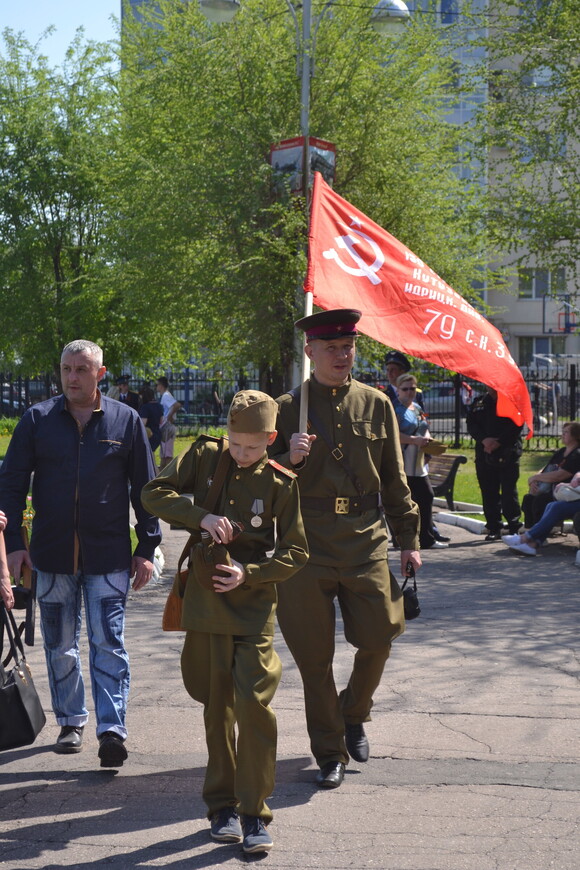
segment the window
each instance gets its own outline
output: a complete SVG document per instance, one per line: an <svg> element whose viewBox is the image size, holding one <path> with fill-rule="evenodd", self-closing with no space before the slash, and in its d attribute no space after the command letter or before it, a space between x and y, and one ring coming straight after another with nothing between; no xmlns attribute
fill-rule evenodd
<svg viewBox="0 0 580 870"><path fill-rule="evenodd" d="M519 352L519 366L528 366L536 363L535 355L548 356L565 353L566 338L563 336L549 336L535 337L523 336L518 338Z"/></svg>
<svg viewBox="0 0 580 870"><path fill-rule="evenodd" d="M523 268L519 270L518 285L518 294L519 298L541 298L547 295L555 295L564 293L566 284L565 269L562 267L555 270L549 270L541 268Z"/></svg>
<svg viewBox="0 0 580 870"><path fill-rule="evenodd" d="M441 5L440 9L441 21L442 24L453 24L457 22L458 18L458 0L441 0Z"/></svg>

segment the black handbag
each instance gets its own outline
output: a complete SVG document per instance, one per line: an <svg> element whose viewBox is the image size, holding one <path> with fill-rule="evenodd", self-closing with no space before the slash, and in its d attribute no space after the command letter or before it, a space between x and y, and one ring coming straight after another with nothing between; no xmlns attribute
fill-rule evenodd
<svg viewBox="0 0 580 870"><path fill-rule="evenodd" d="M31 745L46 723L46 718L34 685L29 667L26 660L22 643L13 614L0 603L0 614L10 647L10 653L0 666L0 751ZM7 671L7 666L13 658L14 663L11 669Z"/></svg>
<svg viewBox="0 0 580 870"><path fill-rule="evenodd" d="M416 618L420 615L421 611L418 598L417 590L417 586L414 569L410 561L407 565L407 575L401 588L403 594L404 612L406 622ZM409 580L412 580L412 584L407 585Z"/></svg>

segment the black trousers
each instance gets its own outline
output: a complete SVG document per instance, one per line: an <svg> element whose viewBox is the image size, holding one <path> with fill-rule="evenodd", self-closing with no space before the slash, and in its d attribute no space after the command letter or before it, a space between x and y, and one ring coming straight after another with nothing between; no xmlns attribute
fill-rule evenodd
<svg viewBox="0 0 580 870"><path fill-rule="evenodd" d="M502 513L506 520L510 531L516 532L520 524L521 510L517 490L517 483L519 476L519 457L505 463L496 465L489 464L484 453L476 453L476 473L482 496L484 514L489 532L494 533L499 533L502 527Z"/></svg>
<svg viewBox="0 0 580 870"><path fill-rule="evenodd" d="M420 518L420 549L427 549L431 547L435 541L432 510L434 495L433 489L428 477L409 476L407 480L411 493L412 498L419 508Z"/></svg>
<svg viewBox="0 0 580 870"><path fill-rule="evenodd" d="M535 495L531 493L526 494L522 500L522 508L524 515L524 519L525 527L528 529L537 523L541 518L547 505L555 499L551 491L544 493L539 493Z"/></svg>

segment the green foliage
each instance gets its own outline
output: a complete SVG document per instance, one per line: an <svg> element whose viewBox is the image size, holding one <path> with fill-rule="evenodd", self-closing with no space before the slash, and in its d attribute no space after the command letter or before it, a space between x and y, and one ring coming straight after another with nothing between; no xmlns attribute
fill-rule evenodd
<svg viewBox="0 0 580 870"><path fill-rule="evenodd" d="M9 418L5 417L0 417L0 438L3 438L7 436L11 436L16 426L19 421L19 418L13 417Z"/></svg>
<svg viewBox="0 0 580 870"><path fill-rule="evenodd" d="M495 16L489 38L485 42L489 65L489 100L482 110L478 128L481 160L490 155L490 204L488 224L490 234L511 256L516 267L531 262L550 269L566 266L569 276L577 276L580 259L580 181L578 155L578 136L580 100L580 71L578 65L578 35L580 31L580 4L575 0L560 0L556 3L533 3L515 0L504 12Z"/></svg>
<svg viewBox="0 0 580 870"><path fill-rule="evenodd" d="M123 67L120 84L124 120L120 131L116 212L119 216L115 282L125 300L159 313L155 350L162 356L170 332L172 354L179 343L182 356L203 354L209 362L242 359L286 372L294 354L292 323L301 312L306 224L301 200L274 196L267 157L271 143L299 134L300 105L293 26L277 0L244 0L243 8L230 26L210 26L193 3L184 8L160 1L163 28L129 26L122 47ZM368 25L369 9L340 3L321 23L317 36L311 106L311 134L335 142L338 151L337 190L410 247L462 293L471 295L471 284L486 264L486 237L477 216L480 187L467 185L454 171L465 132L443 120L453 68L445 32L418 18L396 46L381 41ZM139 352L134 343L150 338L133 334L127 337L132 352Z"/></svg>
<svg viewBox="0 0 580 870"><path fill-rule="evenodd" d="M4 49L0 55L0 294L0 305L4 314L0 350L1 364L30 373L55 369L64 343L80 336L102 342L106 338L111 298L102 241L108 217L103 207L102 192L111 151L112 93L109 77L110 53L105 46L83 43L78 35L68 52L61 70L51 69L39 49L7 29L3 32Z"/></svg>

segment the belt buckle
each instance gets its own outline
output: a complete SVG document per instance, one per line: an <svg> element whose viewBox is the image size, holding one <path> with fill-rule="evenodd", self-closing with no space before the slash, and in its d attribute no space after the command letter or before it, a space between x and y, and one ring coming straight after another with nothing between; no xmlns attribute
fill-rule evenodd
<svg viewBox="0 0 580 870"><path fill-rule="evenodd" d="M348 514L350 506L350 497L337 497L335 500L335 514Z"/></svg>

